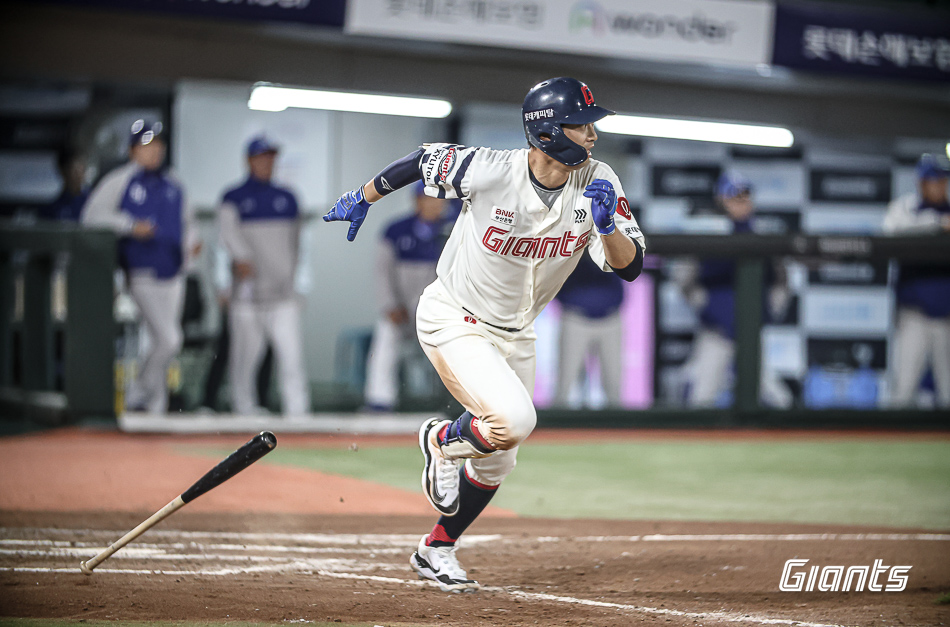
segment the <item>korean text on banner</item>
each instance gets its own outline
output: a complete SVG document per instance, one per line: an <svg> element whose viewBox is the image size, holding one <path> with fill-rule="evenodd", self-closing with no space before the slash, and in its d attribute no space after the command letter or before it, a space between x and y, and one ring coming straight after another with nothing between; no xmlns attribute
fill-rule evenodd
<svg viewBox="0 0 950 627"><path fill-rule="evenodd" d="M950 80L950 23L945 14L885 11L788 5L779 3L776 12L775 35L773 62L777 65L816 71L907 79L945 81Z"/></svg>
<svg viewBox="0 0 950 627"><path fill-rule="evenodd" d="M600 56L739 65L752 65L769 62L774 6L769 2L752 2L737 0L487 0L483 2L460 2L456 0L349 0L344 28L346 33L561 52Z"/></svg>

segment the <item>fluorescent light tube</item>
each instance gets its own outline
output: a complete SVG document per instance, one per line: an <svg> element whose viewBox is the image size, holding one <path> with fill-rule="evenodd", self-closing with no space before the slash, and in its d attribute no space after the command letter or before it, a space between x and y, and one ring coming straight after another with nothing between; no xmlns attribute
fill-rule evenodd
<svg viewBox="0 0 950 627"><path fill-rule="evenodd" d="M625 115L615 115L604 118L596 123L597 130L603 132L639 136L680 139L735 144L786 148L792 146L794 141L793 134L787 129L779 127L761 126L732 123L709 122L696 120L686 120Z"/></svg>
<svg viewBox="0 0 950 627"><path fill-rule="evenodd" d="M265 111L282 111L290 107L414 117L433 118L443 118L448 116L452 110L452 105L448 101L413 97L377 95L282 87L267 85L258 85L253 88L248 104L249 109Z"/></svg>

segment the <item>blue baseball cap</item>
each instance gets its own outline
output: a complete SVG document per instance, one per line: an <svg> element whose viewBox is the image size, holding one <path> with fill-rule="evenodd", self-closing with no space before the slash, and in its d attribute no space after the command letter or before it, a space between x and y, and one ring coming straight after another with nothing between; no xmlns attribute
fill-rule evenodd
<svg viewBox="0 0 950 627"><path fill-rule="evenodd" d="M247 147L247 156L250 157L256 156L267 153L278 153L280 148L267 137L262 134L251 139Z"/></svg>
<svg viewBox="0 0 950 627"><path fill-rule="evenodd" d="M413 186L413 190L416 197L425 195L425 191L426 185L424 180L420 180Z"/></svg>
<svg viewBox="0 0 950 627"><path fill-rule="evenodd" d="M130 147L136 145L146 145L150 143L163 132L163 126L161 122L145 120L146 119L137 119L132 125L130 130L129 143Z"/></svg>
<svg viewBox="0 0 950 627"><path fill-rule="evenodd" d="M717 181L716 190L716 195L728 198L732 198L744 193L750 193L753 188L751 181L746 177L737 171L731 170L722 174Z"/></svg>
<svg viewBox="0 0 950 627"><path fill-rule="evenodd" d="M918 161L916 168L916 172L918 179L925 180L937 180L950 178L950 168L946 160L932 154L923 154Z"/></svg>

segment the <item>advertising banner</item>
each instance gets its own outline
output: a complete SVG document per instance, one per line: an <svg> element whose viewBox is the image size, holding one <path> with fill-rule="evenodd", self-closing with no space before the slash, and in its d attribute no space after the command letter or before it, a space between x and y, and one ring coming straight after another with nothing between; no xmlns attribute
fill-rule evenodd
<svg viewBox="0 0 950 627"><path fill-rule="evenodd" d="M791 5L779 3L776 10L773 64L795 68L847 74L936 81L950 81L950 23L945 14L935 13L927 17L921 14L808 5Z"/></svg>
<svg viewBox="0 0 950 627"><path fill-rule="evenodd" d="M349 0L345 28L346 33L494 46L613 57L746 65L769 62L774 7L771 3L730 0Z"/></svg>

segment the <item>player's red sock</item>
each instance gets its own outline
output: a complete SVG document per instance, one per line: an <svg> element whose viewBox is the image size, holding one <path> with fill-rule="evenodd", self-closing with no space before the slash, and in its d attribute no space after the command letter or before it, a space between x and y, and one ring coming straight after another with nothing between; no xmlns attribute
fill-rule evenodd
<svg viewBox="0 0 950 627"><path fill-rule="evenodd" d="M488 486L477 482L469 477L463 465L460 471L460 483L459 510L455 515L450 517L442 516L427 538L426 544L432 546L452 546L462 534L480 514L488 504L497 491L498 486Z"/></svg>

